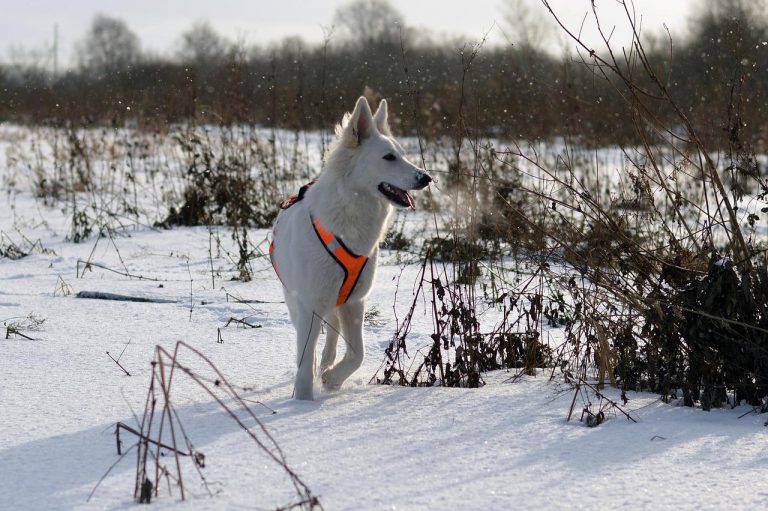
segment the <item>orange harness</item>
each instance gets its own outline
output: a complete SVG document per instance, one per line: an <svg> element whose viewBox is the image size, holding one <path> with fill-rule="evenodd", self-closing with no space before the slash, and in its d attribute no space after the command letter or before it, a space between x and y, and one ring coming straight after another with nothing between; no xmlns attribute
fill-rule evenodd
<svg viewBox="0 0 768 511"><path fill-rule="evenodd" d="M320 221L309 215L315 233L328 253L344 272L344 278L339 290L336 304L337 306L345 304L355 288L368 261L368 257L355 254L344 245L343 241L323 226ZM301 187L299 196L291 196L280 204L281 209L287 209L303 198L306 191L315 181ZM273 256L274 248L274 240L270 245L269 250L271 263L278 277L283 281Z"/></svg>

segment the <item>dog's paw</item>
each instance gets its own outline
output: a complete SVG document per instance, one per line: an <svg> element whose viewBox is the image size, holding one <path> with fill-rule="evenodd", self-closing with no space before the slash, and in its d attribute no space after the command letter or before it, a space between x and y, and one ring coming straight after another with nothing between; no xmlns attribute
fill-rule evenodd
<svg viewBox="0 0 768 511"><path fill-rule="evenodd" d="M294 388L294 398L298 400L303 400L310 401L314 400L314 391L312 382L310 381L308 385L302 382L297 382Z"/></svg>
<svg viewBox="0 0 768 511"><path fill-rule="evenodd" d="M339 382L333 377L333 373L329 370L325 370L322 374L321 378L323 387L328 391L335 391L339 390L341 386L341 382Z"/></svg>
<svg viewBox="0 0 768 511"><path fill-rule="evenodd" d="M326 364L328 365L322 364L320 365L319 368L317 375L318 376L322 379L323 375L326 374L333 364L332 363L330 364Z"/></svg>
<svg viewBox="0 0 768 511"><path fill-rule="evenodd" d="M312 401L314 400L314 396L312 391L299 391L298 388L293 397L297 400Z"/></svg>

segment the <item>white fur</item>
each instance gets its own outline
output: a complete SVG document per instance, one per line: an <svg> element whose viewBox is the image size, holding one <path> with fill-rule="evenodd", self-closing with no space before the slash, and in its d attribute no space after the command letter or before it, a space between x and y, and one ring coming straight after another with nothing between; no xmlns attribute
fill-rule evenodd
<svg viewBox="0 0 768 511"><path fill-rule="evenodd" d="M392 138L387 121L387 104L383 99L374 117L366 100L361 96L351 114L347 114L336 130L337 139L327 153L324 171L302 200L279 214L273 228L274 251L273 256L283 283L286 302L297 334L297 371L294 394L297 399L313 399L313 385L315 370L315 349L322 321L328 322L326 345L322 355L320 370L323 384L329 389L337 389L363 363L363 322L365 302L374 282L379 245L392 210L392 204L377 188L383 181L404 190L421 189L429 179L423 171L406 159L401 146ZM344 272L329 255L314 232L310 220L310 214L339 238L355 254L368 256L369 260L347 304L337 307L336 303ZM336 363L336 346L340 330L347 345L343 358ZM382 159L388 152L396 156L395 162Z"/></svg>

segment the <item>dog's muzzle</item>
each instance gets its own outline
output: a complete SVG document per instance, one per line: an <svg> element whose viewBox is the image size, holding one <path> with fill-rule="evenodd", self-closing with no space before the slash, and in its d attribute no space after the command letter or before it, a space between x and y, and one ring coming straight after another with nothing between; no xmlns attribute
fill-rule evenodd
<svg viewBox="0 0 768 511"><path fill-rule="evenodd" d="M417 172L417 176L416 181L417 179L418 186L413 189L418 190L425 188L434 180L427 174L421 171Z"/></svg>

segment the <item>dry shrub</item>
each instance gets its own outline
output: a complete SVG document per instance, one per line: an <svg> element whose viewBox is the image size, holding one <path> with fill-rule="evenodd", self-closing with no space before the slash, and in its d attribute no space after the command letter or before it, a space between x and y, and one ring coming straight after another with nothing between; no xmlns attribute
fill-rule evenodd
<svg viewBox="0 0 768 511"><path fill-rule="evenodd" d="M119 458L96 485L88 498L92 497L101 482L124 456L136 447L136 467L133 497L136 503L147 504L161 497L161 485L165 482L171 495L175 489L183 501L189 493L188 484L190 475L196 474L201 487L210 496L216 495L205 473L205 469L214 457L205 455L194 444L188 429L183 425L177 404L171 397L173 388L183 384L178 380L184 380L196 386L211 399L223 416L233 421L258 450L271 463L263 465L282 472L292 487L294 495L293 503L278 509L323 510L320 500L287 462L285 453L248 403L253 401L242 397L242 392L253 392L253 388L236 386L229 382L222 372L199 350L179 340L171 352L160 346L156 346L151 375L144 409L134 428L118 422L115 429ZM124 430L137 437L136 443L125 449L119 433ZM273 415L277 412L260 402L254 401Z"/></svg>
<svg viewBox="0 0 768 511"><path fill-rule="evenodd" d="M269 170L274 161L270 162L268 158L269 146L260 140L255 131L240 132L237 128L224 128L200 132L190 127L186 132L177 133L174 137L183 155L184 177L185 182L181 206L172 205L163 225L172 226L218 225L267 227L275 220L278 204L282 195L282 188L275 178L276 169ZM284 180L288 176L278 176Z"/></svg>
<svg viewBox="0 0 768 511"><path fill-rule="evenodd" d="M408 385L478 386L486 370L522 367L528 374L545 365L580 384L609 382L627 390L650 390L706 409L744 401L757 407L768 400L768 260L756 237L761 210L753 199L764 200L768 191L749 141L740 136L750 77L742 73L729 81L730 99L718 121L727 139L716 141L702 135L672 95L642 43L636 18L630 6L621 1L634 37L623 53L612 52L604 32L605 51L596 51L562 26L579 48L578 56L595 81L615 92L632 120L633 144L622 149L621 165L596 164L599 143L585 149L566 140L550 159L533 145L502 148L471 142L472 156L465 158L463 144L455 144L454 160L448 168L447 189L453 208L451 235L430 239L415 298L432 304L433 334L414 354L410 325L413 309L402 321L387 351L378 382ZM535 290L494 288L490 295L505 317L488 333L480 333L475 285L486 286L475 263L492 266L494 257L478 240L490 241L537 265L536 279L547 284ZM563 342L557 346L542 345L541 330L544 321L563 328ZM456 130L470 139L474 133L462 116ZM450 262L437 272L435 260Z"/></svg>
<svg viewBox="0 0 768 511"><path fill-rule="evenodd" d="M483 374L488 371L502 369L517 369L528 374L535 374L537 368L548 367L552 362L552 350L540 340L541 322L544 317L543 297L537 290L530 290L536 280L532 277L520 290L498 293L496 304L502 311L502 316L490 332L481 332L474 282L465 281L459 273L451 279L451 266L438 262L427 253L417 278L416 289L409 311L400 323L385 353L385 358L380 368L371 380L381 384L415 386L477 387L484 385ZM419 346L420 339L411 335L411 322L417 307L424 302L430 303L429 312L434 330L425 346Z"/></svg>
<svg viewBox="0 0 768 511"><path fill-rule="evenodd" d="M635 32L633 41L622 60L608 49L608 35L604 55L583 44L577 35L568 33L580 47L583 63L595 70L595 78L610 84L634 113L636 134L642 144L624 151L628 179L620 181L618 193L601 195L601 189L583 187L584 179L574 167L566 178L534 155L516 154L529 160L561 193L542 198L555 200L568 211L570 230L547 230L544 235L558 249L565 267L553 269L573 309L573 322L566 326L566 342L559 367L578 378L608 378L623 389L652 390L668 399L681 397L687 406L699 405L705 409L744 401L757 407L768 397L768 286L766 260L758 246L751 242L737 207L747 190L766 188L748 162L756 162L747 143L739 137L740 124L731 114L739 110L745 81L736 80L731 89L732 97L721 123L728 134L727 149L716 156L725 163L720 165L659 77L641 42L633 12L625 4L628 24ZM660 120L677 116L678 127L674 129ZM749 210L744 217L753 226L757 215ZM737 171L738 179L724 179ZM579 273L567 277L569 267Z"/></svg>

